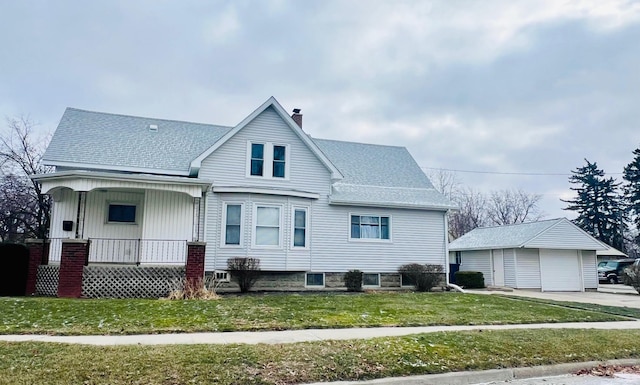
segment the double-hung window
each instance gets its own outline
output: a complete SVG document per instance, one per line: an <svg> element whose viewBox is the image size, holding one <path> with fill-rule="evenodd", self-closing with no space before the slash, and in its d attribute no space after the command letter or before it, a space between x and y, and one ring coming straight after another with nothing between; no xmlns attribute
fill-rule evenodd
<svg viewBox="0 0 640 385"><path fill-rule="evenodd" d="M241 243L242 215L242 204L225 204L226 208L224 214L225 214L224 245L235 246L239 246Z"/></svg>
<svg viewBox="0 0 640 385"><path fill-rule="evenodd" d="M276 144L269 142L248 142L247 158L248 164L247 176L254 177L261 177L267 179L282 179L287 180L289 176L289 146L282 144Z"/></svg>
<svg viewBox="0 0 640 385"><path fill-rule="evenodd" d="M390 217L386 216L356 215L351 214L351 239L390 240Z"/></svg>
<svg viewBox="0 0 640 385"><path fill-rule="evenodd" d="M279 145L273 145L273 165L272 176L275 178L285 178L286 154L286 147Z"/></svg>
<svg viewBox="0 0 640 385"><path fill-rule="evenodd" d="M263 176L264 168L264 144L260 143L251 143L250 175L255 176Z"/></svg>
<svg viewBox="0 0 640 385"><path fill-rule="evenodd" d="M281 243L281 208L278 206L265 206L257 205L255 213L255 227L254 244L257 246L280 247Z"/></svg>
<svg viewBox="0 0 640 385"><path fill-rule="evenodd" d="M293 213L293 227L292 231L293 235L293 248L307 248L307 236L308 232L307 229L308 225L307 210L306 208L294 208Z"/></svg>

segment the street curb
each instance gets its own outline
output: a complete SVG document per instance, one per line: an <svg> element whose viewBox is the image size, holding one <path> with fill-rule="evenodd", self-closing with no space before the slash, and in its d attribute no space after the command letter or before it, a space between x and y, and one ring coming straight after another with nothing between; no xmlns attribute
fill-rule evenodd
<svg viewBox="0 0 640 385"><path fill-rule="evenodd" d="M528 367L501 369L496 369L480 371L456 372L438 374L401 377L394 377L363 381L355 381L321 382L306 384L307 385L324 385L328 384L337 385L450 385L468 385L484 383L495 381L507 381L511 380L564 375L572 373L583 369L587 369L595 367L599 365L616 365L625 366L640 365L640 359L616 359L618 360L595 361Z"/></svg>

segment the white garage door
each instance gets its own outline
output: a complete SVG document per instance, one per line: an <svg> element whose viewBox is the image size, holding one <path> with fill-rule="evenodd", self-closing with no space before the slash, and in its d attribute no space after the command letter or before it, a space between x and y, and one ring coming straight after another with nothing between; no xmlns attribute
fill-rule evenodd
<svg viewBox="0 0 640 385"><path fill-rule="evenodd" d="M564 250L540 249L540 261L542 288L543 291L581 291L582 287L580 266L577 250Z"/></svg>

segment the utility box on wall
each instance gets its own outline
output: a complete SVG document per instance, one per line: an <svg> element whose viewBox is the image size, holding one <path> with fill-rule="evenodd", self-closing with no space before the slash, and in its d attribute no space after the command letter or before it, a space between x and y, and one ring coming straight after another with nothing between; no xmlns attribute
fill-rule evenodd
<svg viewBox="0 0 640 385"><path fill-rule="evenodd" d="M72 231L73 229L73 221L70 221L67 220L63 221L63 227L62 225L63 231Z"/></svg>

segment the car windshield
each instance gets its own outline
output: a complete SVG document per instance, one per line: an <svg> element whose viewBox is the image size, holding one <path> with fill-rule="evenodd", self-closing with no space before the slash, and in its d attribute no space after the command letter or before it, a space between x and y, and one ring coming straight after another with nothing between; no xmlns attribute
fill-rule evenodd
<svg viewBox="0 0 640 385"><path fill-rule="evenodd" d="M607 267L616 268L618 266L619 262L617 261L607 261L606 265L603 265Z"/></svg>

